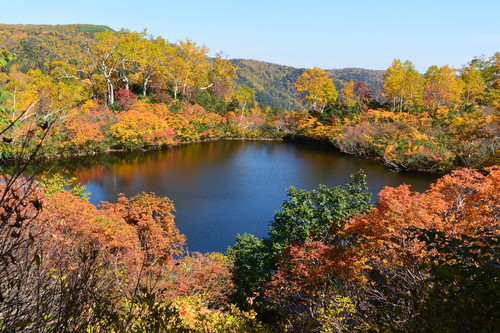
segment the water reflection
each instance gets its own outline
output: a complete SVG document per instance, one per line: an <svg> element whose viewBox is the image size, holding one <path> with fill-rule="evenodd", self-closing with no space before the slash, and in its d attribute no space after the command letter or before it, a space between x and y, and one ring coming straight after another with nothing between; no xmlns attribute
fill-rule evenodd
<svg viewBox="0 0 500 333"><path fill-rule="evenodd" d="M115 201L119 192L131 196L144 191L171 198L176 206L176 222L181 232L187 236L189 249L196 251L225 251L228 246L233 244L236 235L246 232L261 236L265 235L274 213L286 198L286 188L292 185L298 188L313 189L319 184L335 186L349 181L349 175L361 169L367 173L370 190L375 194L385 186L396 186L403 183L410 184L414 190L425 191L437 175L410 173L394 173L375 161L359 159L320 148L286 143L251 141L218 141L177 146L161 151L104 154L99 156L83 157L68 160L60 167L77 177L78 181L85 183L92 194L91 200L95 205L102 201Z"/></svg>

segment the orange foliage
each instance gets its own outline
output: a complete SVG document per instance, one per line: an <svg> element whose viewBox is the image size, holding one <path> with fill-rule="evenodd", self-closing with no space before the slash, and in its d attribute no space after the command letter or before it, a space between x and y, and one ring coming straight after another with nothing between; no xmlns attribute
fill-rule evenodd
<svg viewBox="0 0 500 333"><path fill-rule="evenodd" d="M87 121L87 117L80 115L76 115L70 118L69 118L65 125L69 132L71 133L70 136L72 138L70 142L77 146L81 146L93 141L99 142L103 140L104 136L101 130L99 123L91 122Z"/></svg>
<svg viewBox="0 0 500 333"><path fill-rule="evenodd" d="M103 128L116 120L112 112L98 103L97 101L89 100L80 107L71 111L66 120L64 125L68 133L68 143L65 145L69 145L79 150L89 149L96 152L98 150L97 146L105 139Z"/></svg>
<svg viewBox="0 0 500 333"><path fill-rule="evenodd" d="M110 128L111 134L123 145L128 148L142 147L144 145L157 145L161 146L175 143L174 132L168 122L164 119L164 114L170 113L164 104L150 105L143 103L138 103L130 110L125 112L121 115L121 119Z"/></svg>
<svg viewBox="0 0 500 333"><path fill-rule="evenodd" d="M173 256L181 253L185 238L179 231L175 225L173 212L174 208L173 203L167 198L160 198L153 194L142 193L129 200L125 196L120 196L115 204L103 203L102 208L107 211L117 214L123 218L127 223L135 228L140 245L145 255L146 263L150 265L161 264L171 261Z"/></svg>
<svg viewBox="0 0 500 333"><path fill-rule="evenodd" d="M307 116L299 118L297 122L297 132L302 135L321 140L329 140L333 141L338 135L340 131L340 127L333 125L324 125L318 121L315 117L308 115Z"/></svg>
<svg viewBox="0 0 500 333"><path fill-rule="evenodd" d="M100 246L101 250L114 256L118 262L123 261L130 268L138 264L140 259L139 252L139 242L136 234L134 228L126 223L120 215L112 212L99 210L87 201L76 197L67 191L63 191L44 198L44 207L43 212L38 222L46 225L51 231L55 242L67 246L71 246L75 240L80 240L84 239Z"/></svg>
<svg viewBox="0 0 500 333"><path fill-rule="evenodd" d="M274 128L279 131L282 131L286 133L291 133L295 131L296 129L296 125L301 118L305 116L304 115L300 113L283 113L285 114L278 113L273 116L271 124L273 128Z"/></svg>
<svg viewBox="0 0 500 333"><path fill-rule="evenodd" d="M170 273L164 281L163 285L165 290L164 295L167 299L172 299L180 297L196 296L201 295L207 299L211 307L219 308L227 304L227 296L234 290L227 258L223 254L217 253L204 254L198 253L194 253L190 256L186 256L171 266Z"/></svg>
<svg viewBox="0 0 500 333"><path fill-rule="evenodd" d="M206 114L206 111L202 106L198 105L192 105L187 103L183 103L180 109L179 114L181 114L189 118L194 120L199 118Z"/></svg>
<svg viewBox="0 0 500 333"><path fill-rule="evenodd" d="M278 298L296 297L300 299L308 299L314 297L318 297L325 292L324 287L329 275L334 268L333 262L330 258L331 248L319 241L307 242L299 246L293 246L287 247L284 254L286 259L273 278L266 293L268 297Z"/></svg>
<svg viewBox="0 0 500 333"><path fill-rule="evenodd" d="M455 171L441 178L425 193L412 192L407 184L395 188L387 187L380 192L377 204L365 215L358 215L350 220L342 231L332 236L340 241L330 245L319 242L312 242L286 248L284 257L269 287L268 296L284 299L289 296L297 302L312 301L326 291L330 277L366 282L371 280L370 271L390 272L402 267L417 267L429 254L419 241L413 237L412 229L435 229L450 237L462 235L474 236L480 229L487 228L500 235L500 166L487 169L487 176L475 170L467 169Z"/></svg>
<svg viewBox="0 0 500 333"><path fill-rule="evenodd" d="M422 194L411 192L406 184L395 188L385 188L380 192L378 204L366 215L362 215L354 218L347 224L342 236L346 238L356 238L355 245L349 250L357 258L358 264L352 269L359 269L361 264L366 268L376 265L388 266L403 265L406 259L416 256L421 258L427 254L418 242L409 239L410 228L436 229L451 237L463 234L471 236L480 229L487 228L498 231L498 223L500 219L500 167L489 168L489 174L485 176L477 171L466 169L456 171L439 179L428 191Z"/></svg>

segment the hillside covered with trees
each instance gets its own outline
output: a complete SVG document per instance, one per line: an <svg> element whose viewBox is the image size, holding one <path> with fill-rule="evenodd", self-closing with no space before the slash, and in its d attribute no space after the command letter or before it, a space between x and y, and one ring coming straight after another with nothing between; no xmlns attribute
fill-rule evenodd
<svg viewBox="0 0 500 333"><path fill-rule="evenodd" d="M39 68L43 71L48 71L50 61L58 61L74 57L75 52L84 44L93 38L95 33L113 30L107 26L87 25L82 24L50 26L51 25L14 25L0 24L0 44L4 50L9 50L17 55L16 59L11 63L16 65L22 72L26 72L31 69Z"/></svg>
<svg viewBox="0 0 500 333"><path fill-rule="evenodd" d="M250 138L283 138L326 143L343 152L357 156L376 157L395 170L445 171L461 166L485 166L495 164L498 159L498 53L490 57L476 58L459 70L448 67L431 66L425 74L418 73L410 61L395 60L386 72L351 69L322 71L319 77L306 84L298 84L307 70L248 60L227 60L220 54L213 58L208 57L208 48L190 41L170 42L161 37L149 36L147 32L113 31L106 27L82 25L66 26L4 26L0 30L10 53L15 55L1 72L3 116L5 121L15 119L24 111L20 119L34 119L33 114L44 114L45 121L57 114L59 120L46 150L48 156L64 156L118 149L158 148L176 143L229 137ZM316 82L324 82L330 88L322 98ZM6 158L15 156L15 144L2 152ZM18 138L23 126L12 129L12 140ZM286 108L270 106L280 99ZM16 49L27 53L16 55ZM318 105L314 98L323 99Z"/></svg>
<svg viewBox="0 0 500 333"><path fill-rule="evenodd" d="M260 103L285 109L300 109L304 107L299 98L300 96L294 88L294 84L306 69L274 64L260 61L243 59L232 59L231 61L238 70L237 73L236 84L248 86L256 91L256 100ZM345 68L343 69L334 69L326 70L334 80L334 84L338 90L342 89L346 83L351 81L367 83L368 87L379 96L383 78L384 71L355 68Z"/></svg>
<svg viewBox="0 0 500 333"><path fill-rule="evenodd" d="M499 281L500 170L499 165L500 53L472 60L459 69L431 66L422 76L409 60L395 59L383 75L379 92L365 70L326 71L319 68L301 70L259 62L240 60L243 70L221 55L208 58L208 48L188 40L174 43L142 32L114 31L102 26L0 26L2 46L0 58L0 332L430 332L494 332L500 326ZM267 236L240 235L226 253L189 253L185 248L185 237L178 231L173 214L175 202L149 192L130 197L122 196L114 203L90 204L85 188L62 175L45 176L36 172L38 159L97 153L110 150L157 149L180 143L225 138L256 138L298 140L324 144L352 155L377 158L396 170L448 171L424 193L413 192L407 185L384 188L373 203L362 171L353 174L347 184L331 188L323 185L310 191L289 187L287 199L273 217ZM303 104L297 109L272 108L256 100L259 91L269 91L269 99L297 96ZM281 88L272 93L271 82L296 90L292 94ZM246 74L247 81L235 84L239 70Z"/></svg>

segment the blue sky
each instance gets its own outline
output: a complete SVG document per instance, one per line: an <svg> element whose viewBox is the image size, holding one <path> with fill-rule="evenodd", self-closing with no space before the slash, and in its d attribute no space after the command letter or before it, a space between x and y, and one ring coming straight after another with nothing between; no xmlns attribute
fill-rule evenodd
<svg viewBox="0 0 500 333"><path fill-rule="evenodd" d="M138 0L134 1L100 0L73 1L37 0L15 0L1 3L0 23L39 24L59 24L86 23L107 25L115 29L126 28L137 32L147 28L150 34L162 36L172 42L188 39L211 48L211 54L222 50L229 58L248 58L297 67L309 68L315 66L327 69L334 68L357 67L376 69L386 69L394 58L412 61L420 72L424 72L431 65L460 67L476 56L489 56L500 50L500 0L413 0L359 0L355 1L323 0L285 1L279 0L255 1L219 0L206 1L194 0Z"/></svg>

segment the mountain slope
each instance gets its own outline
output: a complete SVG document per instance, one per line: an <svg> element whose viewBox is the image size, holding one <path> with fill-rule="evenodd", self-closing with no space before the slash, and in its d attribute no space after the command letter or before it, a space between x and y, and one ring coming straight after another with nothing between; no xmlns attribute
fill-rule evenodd
<svg viewBox="0 0 500 333"><path fill-rule="evenodd" d="M72 59L78 59L84 45L94 37L95 33L113 29L103 25L76 24L68 25L16 25L0 24L0 50L8 50L14 52L18 58L9 65L17 65L19 71L24 72L38 68L45 72L49 72L49 64L53 61ZM297 68L260 61L244 59L232 59L233 64L238 68L238 77L235 82L240 86L245 85L256 90L256 98L259 103L287 109L300 109L304 107L302 102L298 100L299 96L294 87L295 82L305 70L304 68ZM327 70L334 79L335 85L339 91L347 81L364 81L372 88L382 83L383 71L353 68Z"/></svg>
<svg viewBox="0 0 500 333"><path fill-rule="evenodd" d="M16 60L11 64L17 64L20 70L24 72L30 69L40 68L45 71L49 62L71 58L75 53L80 51L82 46L98 32L112 29L107 26L99 25L80 24L66 25L24 25L18 24L14 25L0 24L0 50L7 50L16 53Z"/></svg>
<svg viewBox="0 0 500 333"><path fill-rule="evenodd" d="M295 90L294 85L296 81L305 70L304 68L297 68L260 61L244 59L231 59L232 63L238 68L236 83L239 85L246 85L256 90L256 98L259 103L275 106L288 109L299 109L303 107L302 102L298 101L299 95ZM357 82L359 81L366 82L369 87L373 89L382 84L383 75L385 71L356 68L346 68L344 69L334 69L326 70L334 79L335 85L339 91L346 82L353 81Z"/></svg>

